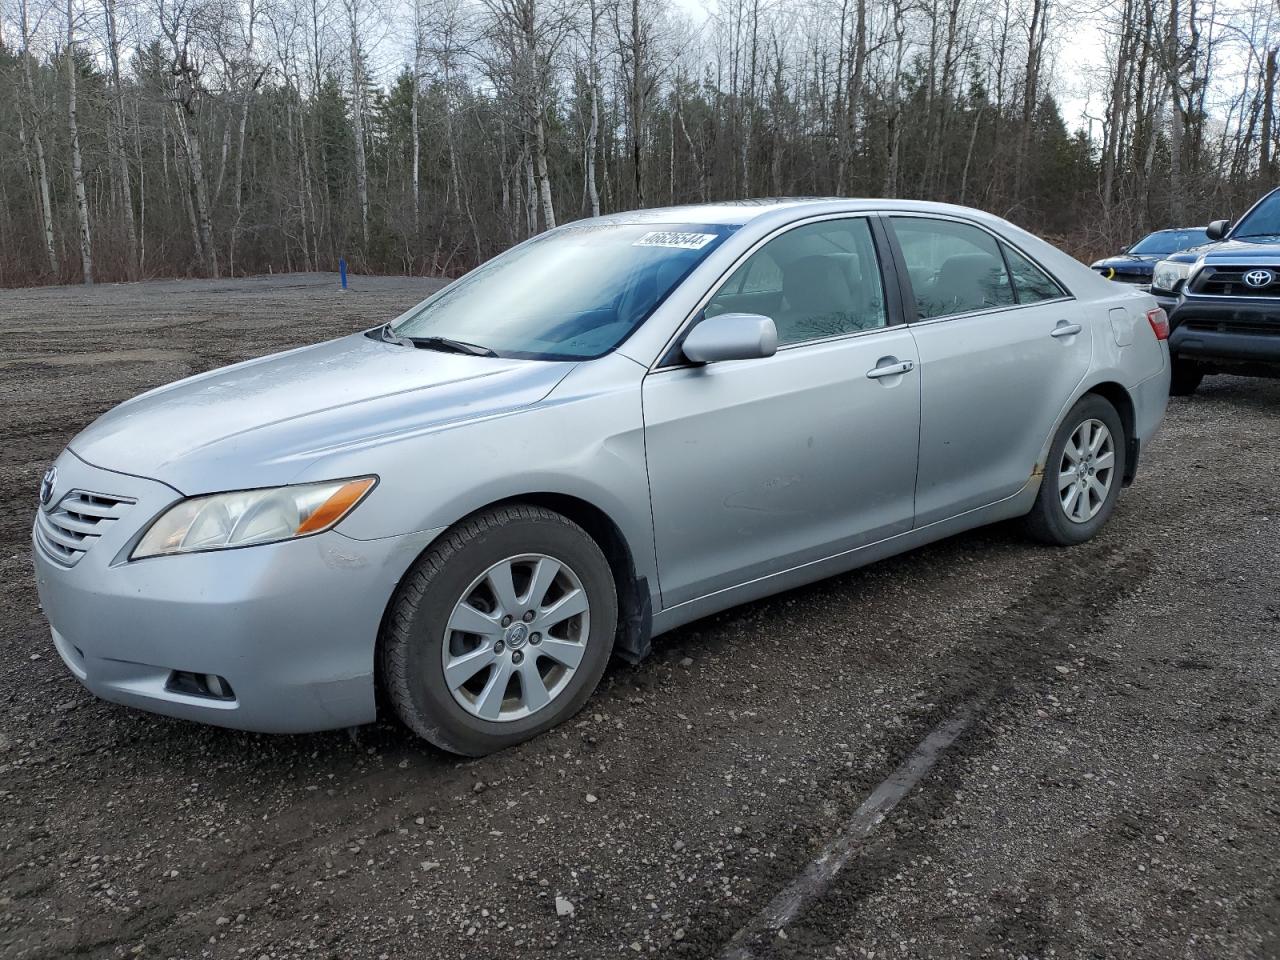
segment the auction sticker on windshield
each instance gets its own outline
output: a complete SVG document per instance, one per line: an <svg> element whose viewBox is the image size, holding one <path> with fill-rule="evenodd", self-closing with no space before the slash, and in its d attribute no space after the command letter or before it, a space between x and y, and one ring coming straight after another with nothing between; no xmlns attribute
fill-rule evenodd
<svg viewBox="0 0 1280 960"><path fill-rule="evenodd" d="M643 235L632 243L636 246L650 246L696 250L701 248L716 238L715 234L684 232L650 232Z"/></svg>

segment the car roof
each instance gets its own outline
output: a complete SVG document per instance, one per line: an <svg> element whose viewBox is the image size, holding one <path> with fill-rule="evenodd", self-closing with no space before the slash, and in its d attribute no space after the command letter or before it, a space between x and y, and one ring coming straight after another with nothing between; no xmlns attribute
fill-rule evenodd
<svg viewBox="0 0 1280 960"><path fill-rule="evenodd" d="M741 226L759 218L787 210L793 210L797 216L803 216L806 207L825 212L893 211L947 214L991 219L991 214L972 208L943 203L875 198L809 197L783 197L779 198L761 198L685 205L621 212L600 217L597 222L626 224L663 223L693 223Z"/></svg>

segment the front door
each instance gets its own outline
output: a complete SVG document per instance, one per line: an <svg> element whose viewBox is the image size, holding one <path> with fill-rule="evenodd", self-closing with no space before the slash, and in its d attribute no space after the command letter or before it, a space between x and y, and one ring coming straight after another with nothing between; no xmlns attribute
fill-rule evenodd
<svg viewBox="0 0 1280 960"><path fill-rule="evenodd" d="M771 316L778 328L780 349L773 358L694 365L677 363L650 373L643 388L647 456L663 608L667 608L911 529L919 427L919 384L913 368L917 357L912 335L904 325L890 325L877 250L865 217L820 220L791 228L763 245L724 282L705 307L704 315L747 310Z"/></svg>

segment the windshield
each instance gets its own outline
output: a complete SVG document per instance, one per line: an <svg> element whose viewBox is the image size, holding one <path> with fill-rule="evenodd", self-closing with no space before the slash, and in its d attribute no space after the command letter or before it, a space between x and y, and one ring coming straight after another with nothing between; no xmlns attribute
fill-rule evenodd
<svg viewBox="0 0 1280 960"><path fill-rule="evenodd" d="M441 290L393 326L392 334L401 338L444 338L483 348L503 357L551 360L593 359L612 350L643 323L674 287L736 228L723 225L590 223L569 225L539 236L504 253Z"/></svg>
<svg viewBox="0 0 1280 960"><path fill-rule="evenodd" d="M1208 238L1203 229L1189 229L1187 230L1163 230L1148 235L1130 248L1129 253L1143 255L1160 255L1171 254L1207 242Z"/></svg>
<svg viewBox="0 0 1280 960"><path fill-rule="evenodd" d="M1280 235L1280 192L1274 192L1266 197L1241 219L1231 234L1231 239L1240 239L1252 237L1271 237Z"/></svg>

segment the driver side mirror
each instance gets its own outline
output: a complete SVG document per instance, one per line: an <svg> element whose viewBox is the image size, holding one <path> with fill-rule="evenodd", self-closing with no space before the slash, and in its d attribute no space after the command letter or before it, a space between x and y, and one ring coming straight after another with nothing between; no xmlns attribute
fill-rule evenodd
<svg viewBox="0 0 1280 960"><path fill-rule="evenodd" d="M1221 219L1210 222L1206 228L1206 235L1210 241L1217 241L1222 239L1228 231L1231 225L1231 221L1227 219Z"/></svg>
<svg viewBox="0 0 1280 960"><path fill-rule="evenodd" d="M685 338L681 349L685 357L695 363L708 363L727 360L762 359L776 354L778 343L777 331L773 320L763 315L743 313L727 313L702 319Z"/></svg>

